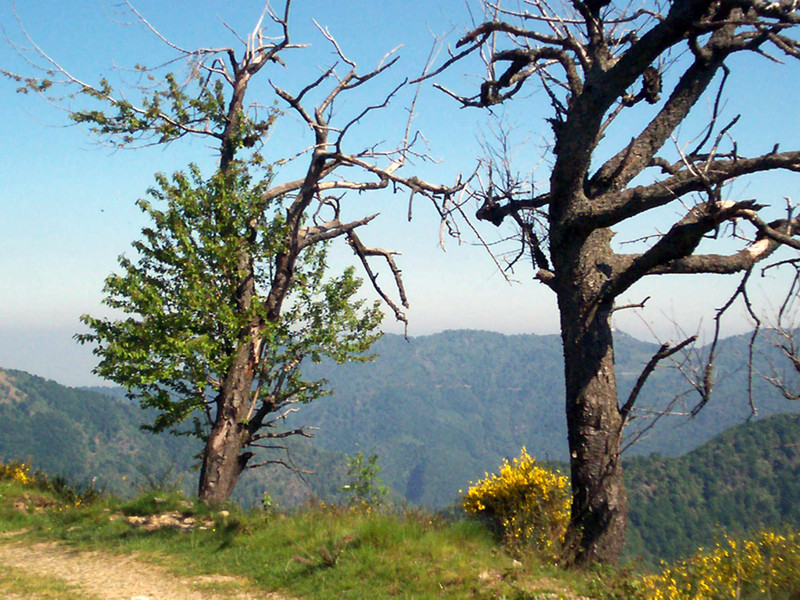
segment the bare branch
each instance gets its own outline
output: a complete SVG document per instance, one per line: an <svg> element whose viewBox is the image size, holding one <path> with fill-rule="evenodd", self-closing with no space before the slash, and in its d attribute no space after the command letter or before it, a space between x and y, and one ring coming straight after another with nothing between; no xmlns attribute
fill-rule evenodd
<svg viewBox="0 0 800 600"><path fill-rule="evenodd" d="M372 269L368 261L369 257L378 256L384 258L391 270L400 297L400 301L406 309L409 305L403 283L402 274L395 262L393 256L399 253L376 248L367 248L361 241L353 228L347 232L349 243L360 260L374 289L389 307L393 310L396 320L403 322L407 328L408 322L405 314L384 291L378 283L378 276Z"/></svg>
<svg viewBox="0 0 800 600"><path fill-rule="evenodd" d="M628 421L631 412L646 381L655 369L659 362L671 356L680 351L697 340L697 335L693 335L673 347L670 342L664 343L654 355L650 359L637 380L626 402L619 410L623 420L623 424Z"/></svg>
<svg viewBox="0 0 800 600"><path fill-rule="evenodd" d="M610 227L626 219L667 204L693 192L703 192L742 176L779 169L800 173L800 150L791 152L773 152L752 158L747 158L734 156L708 161L708 157L694 157L700 162L696 166L694 159L687 157L672 177L647 185L637 186L618 193L595 199L589 209L577 213L575 219L585 225L587 221L598 227ZM668 167L674 171L676 167Z"/></svg>
<svg viewBox="0 0 800 600"><path fill-rule="evenodd" d="M618 262L614 271L608 279L602 292L603 296L610 299L615 297L646 275L685 272L733 272L746 269L755 262L764 258L777 248L777 244L771 244L766 240L756 242L748 248L725 260L718 256L696 256L692 254L705 236L725 222L753 212L759 208L753 201L725 202L711 200L694 207L655 244L643 254L617 255Z"/></svg>
<svg viewBox="0 0 800 600"><path fill-rule="evenodd" d="M613 310L616 312L621 310L625 310L637 308L645 308L646 302L652 297L648 296L638 303L633 303L619 306L615 305Z"/></svg>
<svg viewBox="0 0 800 600"><path fill-rule="evenodd" d="M346 234L351 231L368 223L378 216L377 213L358 220L346 223L342 223L337 219L318 225L312 227L302 228L299 233L299 248L303 248L320 242L332 239Z"/></svg>

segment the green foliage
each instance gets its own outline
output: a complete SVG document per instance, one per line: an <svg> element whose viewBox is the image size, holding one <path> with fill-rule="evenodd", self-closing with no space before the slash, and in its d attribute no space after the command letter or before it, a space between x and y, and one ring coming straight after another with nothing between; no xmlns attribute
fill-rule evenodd
<svg viewBox="0 0 800 600"><path fill-rule="evenodd" d="M34 471L29 463L12 460L7 462L0 461L0 480L10 481L23 487L30 488L45 492L52 496L61 504L76 506L91 504L98 500L102 495L102 491L95 488L94 480L86 485L78 485L70 483L63 476L52 476L40 471Z"/></svg>
<svg viewBox="0 0 800 600"><path fill-rule="evenodd" d="M176 172L171 178L157 175L157 186L149 191L156 204L141 200L139 206L150 218L153 226L143 229L143 239L134 243L136 258L119 257L122 272L107 277L104 304L127 317L118 319L82 317L93 332L77 336L81 342L96 344L94 352L102 359L94 372L127 388L146 407L159 411L149 428L206 437L212 419L209 400L216 394L251 323L259 323L261 352L256 378L259 386L297 402L307 402L325 393L323 381L304 380L299 367L305 357L317 362L325 355L338 362L364 359L363 353L376 337L381 315L377 305L368 306L356 297L360 283L350 268L337 277L326 276L326 251L323 245L311 246L301 252L295 272L296 283L279 316L266 299L276 258L286 250L287 234L281 197L264 201L263 192L269 178L255 181L247 167L236 163L227 173L217 172L207 181L193 165L187 173ZM253 297L243 301L241 287L252 272L256 286ZM192 424L189 429L178 429L188 418Z"/></svg>
<svg viewBox="0 0 800 600"><path fill-rule="evenodd" d="M196 69L193 75L179 83L174 73L166 73L161 81L145 66L136 67L155 87L145 87L137 104L121 95L117 95L108 80L102 78L96 87L83 86L78 93L108 108L75 110L69 116L75 123L88 125L91 132L99 137L108 139L120 147L141 143L165 144L188 135L221 135L226 130L229 105L226 95L226 86L222 79L203 77L201 69ZM270 127L278 114L277 110L266 110L266 118L260 121L252 121L247 117L240 119L238 130L232 133L232 151L253 147L258 140ZM17 91L42 93L52 85L48 80L23 79L24 86Z"/></svg>
<svg viewBox="0 0 800 600"><path fill-rule="evenodd" d="M202 50L184 57L189 68L188 78L137 66L146 84L133 86L133 95L120 92L105 78L96 85L83 84L64 73L78 96L89 99L88 107L69 111L73 122L87 125L94 134L117 145L166 144L189 134L218 142L218 169L208 178L194 165L169 177L159 173L149 199L137 203L152 223L133 245L135 257L119 257L120 272L106 278L104 302L115 317L81 317L91 332L76 336L79 341L92 344L100 361L94 372L127 388L129 395L157 414L146 428L208 440L212 433L226 442L205 445L199 493L205 502L222 502L230 495L243 468L280 462L256 455L279 447L264 441L306 432L302 429L272 431L291 411L286 405L308 402L327 393L324 380L304 378L299 366L304 362L366 360L364 354L378 335L381 312L357 297L360 283L350 268L337 276L327 273L325 240L343 235L360 223L338 227L339 209L325 226L318 221L320 210L333 205L320 196L318 185L335 167L324 163L309 169L307 178L270 189L272 171L258 150L280 111L245 101L249 85L265 65L283 62L276 56L285 43L248 49L231 73L214 67L217 52L237 64L234 52Z"/></svg>
<svg viewBox="0 0 800 600"><path fill-rule="evenodd" d="M278 503L274 501L272 497L269 493L265 491L262 495L261 502L261 508L263 512L265 519L269 520L273 516L276 514L278 507Z"/></svg>
<svg viewBox="0 0 800 600"><path fill-rule="evenodd" d="M380 477L381 468L377 465L378 455L373 453L367 458L360 449L354 456L347 456L348 467L347 471L349 482L342 487L348 498L348 503L351 507L368 510L379 507L387 503L390 498L390 490L383 483Z"/></svg>
<svg viewBox="0 0 800 600"><path fill-rule="evenodd" d="M626 461L625 470L629 491L630 519L625 553L630 557L640 557L652 564L660 559L673 560L687 556L700 546L708 547L720 533L741 538L759 530L781 527L800 528L800 448L797 444L800 434L800 415L779 415L739 425L680 458L668 459L657 455Z"/></svg>
<svg viewBox="0 0 800 600"><path fill-rule="evenodd" d="M504 460L498 474L487 474L484 479L472 484L463 497L462 505L466 512L483 520L512 547L517 549L532 548L544 556L555 558L560 554L570 517L571 497L567 478L537 465L535 461L523 446L520 456L512 461Z"/></svg>
<svg viewBox="0 0 800 600"><path fill-rule="evenodd" d="M10 480L24 486L30 486L36 484L36 476L32 474L30 465L19 461L11 461L7 463L0 462L0 479Z"/></svg>
<svg viewBox="0 0 800 600"><path fill-rule="evenodd" d="M153 515L162 513L175 511L187 515L194 514L196 508L194 503L184 494L180 490L172 489L165 490L150 490L144 491L134 498L122 504L121 508L122 514L140 516Z"/></svg>
<svg viewBox="0 0 800 600"><path fill-rule="evenodd" d="M537 386L538 369L513 371L511 357L533 347L546 356L552 349L543 336L506 336L477 332L451 332L404 341L401 336L386 336L377 343L377 363L334 368L330 363L315 365L311 376L328 377L337 385L337 395L324 400L310 419L324 427L310 444L304 438L291 446L295 462L316 471L302 478L282 469L253 470L237 486L237 497L248 506L257 506L266 488L283 509L296 507L311 495L333 500L348 480L343 456L322 448L340 445L333 434L373 449L380 455L381 477L400 494L407 492L412 471L424 495L415 497L424 502L434 497L451 498L468 482L469 474L492 470L502 457L491 458L515 440L509 427L526 423L533 413L541 418L543 431L526 424L516 435L551 437L558 433L546 412L553 403ZM714 442L682 458L636 457L625 461L631 514L626 551L628 558L643 557L646 565L686 557L700 545L708 547L723 529L733 536L747 535L753 529L786 527L800 528L800 457L796 440L800 438L800 418L784 415L758 420L730 431ZM200 448L196 439L144 435L137 427L147 415L125 400L116 400L91 391L69 388L21 372L4 370L0 372L0 459L22 459L38 469L66 476L69 481L88 482L97 477L96 487L127 497L137 491L142 477L138 468L144 464L152 474L164 473L171 463L185 482L184 490L193 494L191 462ZM533 399L527 412L512 394L516 420L505 415L506 407L484 401L477 376L463 380L473 387L456 389L456 354L471 365L485 349L497 357L512 386L523 387ZM733 391L727 396L717 395L713 408L736 422L736 397ZM403 420L403 410L421 412L424 403L437 420ZM680 421L678 427L665 423L662 430L682 435L697 423ZM344 402L358 408L359 421L349 421ZM781 405L777 399L764 398L764 413ZM555 455L558 447L548 443L539 451ZM631 351L626 342L618 347L624 361ZM371 435L383 422L384 439ZM443 393L452 380L452 394ZM490 378L500 377L486 366ZM473 414L467 414L468 403L473 403ZM553 366L543 357L542 368ZM317 402L303 408L313 411ZM423 449L421 437L430 440Z"/></svg>

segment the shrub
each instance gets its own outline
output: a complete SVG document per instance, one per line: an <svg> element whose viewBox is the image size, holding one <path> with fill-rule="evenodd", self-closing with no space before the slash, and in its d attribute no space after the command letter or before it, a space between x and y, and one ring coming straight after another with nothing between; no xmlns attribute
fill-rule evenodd
<svg viewBox="0 0 800 600"><path fill-rule="evenodd" d="M0 462L0 480L10 480L25 487L37 489L41 491L50 493L63 503L78 506L82 504L89 504L97 500L101 494L94 486L94 480L87 484L81 485L76 485L69 482L64 478L59 476L52 477L40 471L32 471L30 464L17 461L11 461L7 463Z"/></svg>
<svg viewBox="0 0 800 600"><path fill-rule="evenodd" d="M35 482L35 475L31 473L31 467L29 464L16 461L12 461L6 464L0 461L0 479L9 480L24 486L32 486Z"/></svg>
<svg viewBox="0 0 800 600"><path fill-rule="evenodd" d="M492 530L503 538L509 545L520 549L530 547L551 558L555 558L562 547L570 515L571 500L568 479L560 474L539 466L523 446L520 456L511 462L505 459L498 474L487 474L483 480L470 484L468 491L462 498L462 506L466 512L486 521Z"/></svg>
<svg viewBox="0 0 800 600"><path fill-rule="evenodd" d="M726 536L710 550L701 549L693 556L664 569L661 573L643 578L639 583L644 598L651 600L684 600L704 598L756 598L791 599L800 597L800 532L784 535L763 531L750 540L737 541Z"/></svg>
<svg viewBox="0 0 800 600"><path fill-rule="evenodd" d="M351 508L367 510L367 511L387 504L390 498L390 492L388 487L384 485L380 475L381 468L377 465L378 455L374 453L367 458L360 449L355 456L347 456L349 482L342 489L349 497L348 504Z"/></svg>

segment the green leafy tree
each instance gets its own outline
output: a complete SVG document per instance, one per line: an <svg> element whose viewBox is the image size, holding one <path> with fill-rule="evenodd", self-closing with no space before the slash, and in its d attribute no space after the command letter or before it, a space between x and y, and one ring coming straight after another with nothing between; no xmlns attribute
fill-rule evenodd
<svg viewBox="0 0 800 600"><path fill-rule="evenodd" d="M226 175L219 171L206 181L196 166L169 179L160 174L151 195L163 211L146 201L138 202L153 224L143 230L143 239L134 243L137 259L119 258L121 272L106 278L105 304L125 314L126 318L82 318L93 332L78 337L81 341L93 343L100 362L95 371L103 377L127 387L145 408L156 408L157 416L147 429L196 435L207 444L223 405L219 391L233 364L238 347L252 335L258 352L246 415L237 415L240 445L239 465L253 467L276 461L249 462L257 448L275 446L277 440L293 435L310 435L305 428L283 430L277 427L296 403L308 402L326 393L323 381L308 381L299 368L306 357L317 362L325 355L339 362L366 359L364 353L377 337L382 314L377 303L371 306L356 297L360 284L351 267L335 278L327 274L325 244L310 245L300 253L294 273L296 283L287 295L286 306L278 319L269 319L263 290L268 290L275 260L287 236L281 198L264 205L260 197L269 178L254 182L242 165L232 165ZM253 293L246 303L241 301L240 255L246 252L251 260L245 275L254 279Z"/></svg>
<svg viewBox="0 0 800 600"><path fill-rule="evenodd" d="M218 147L218 169L207 179L194 167L169 179L161 175L151 194L158 202L139 204L154 222L135 246L139 257L121 260L122 272L107 279L106 303L127 315L120 319L84 318L93 330L81 340L98 344L99 373L118 382L159 413L151 428L190 432L205 439L199 485L200 499L213 504L227 500L244 468L273 461L252 461L254 448L276 446L275 440L304 430L279 432L276 428L294 402L309 401L323 392L322 382L305 381L298 371L303 360L329 356L340 362L358 356L374 338L379 312L355 300L359 284L351 269L331 279L325 275L325 243L344 237L360 261L374 289L402 322L407 301L392 251L365 246L356 232L378 215L346 220L341 213L346 194L393 188L431 197L451 195L456 189L398 175L408 156L424 157L414 150L411 111L396 148L361 140L358 152L345 151L355 131L400 92L402 84L333 125L340 95L368 94L363 88L397 62L390 52L376 68L363 74L326 29L318 28L334 52L337 62L294 94L280 86L280 73L270 81L271 99L245 102L252 82L270 65L288 65L282 55L300 50L289 38L290 0L279 14L266 5L242 52L228 47L187 50L167 42L175 57L166 64L186 63L188 77L137 66L146 84L119 92L106 78L95 85L82 81L30 43L47 76L38 80L7 73L27 90L47 96L56 88L70 87L72 102L86 101L90 107L70 111L71 118L115 146L168 144L185 137L201 137ZM262 154L270 150L267 134L283 115L277 103L300 121L312 139L296 135L297 148L286 150L275 161L303 174L285 181L265 166ZM370 259L385 260L396 284L399 304L380 286ZM138 21L165 43L166 39L126 2ZM264 21L278 29L267 35ZM63 95L48 98L63 105ZM263 176L255 177L256 169L267 169Z"/></svg>
<svg viewBox="0 0 800 600"><path fill-rule="evenodd" d="M379 457L375 452L366 457L360 449L354 456L348 456L348 467L347 472L350 482L343 487L343 491L348 495L350 507L368 509L379 507L385 504L390 500L391 494L390 489L385 485L380 477L381 468L377 463Z"/></svg>

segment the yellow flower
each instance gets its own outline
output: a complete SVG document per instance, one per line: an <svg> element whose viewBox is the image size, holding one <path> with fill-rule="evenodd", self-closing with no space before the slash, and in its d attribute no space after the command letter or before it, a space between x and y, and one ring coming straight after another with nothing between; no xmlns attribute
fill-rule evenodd
<svg viewBox="0 0 800 600"><path fill-rule="evenodd" d="M466 512L488 518L511 545L517 546L530 545L551 555L557 542L563 541L569 519L571 500L567 478L536 465L534 460L523 446L520 456L512 461L504 460L498 475L487 473L483 480L471 484L466 494L462 498L462 505Z"/></svg>
<svg viewBox="0 0 800 600"><path fill-rule="evenodd" d="M740 598L743 589L758 590L766 597L783 595L789 589L796 590L800 585L800 533L784 536L769 532L762 532L750 540L738 541L725 536L716 546L708 550L701 549L692 557L678 563L672 567L664 567L660 574L645 577L640 580L640 586L648 599L665 598L677 600L690 600L710 598Z"/></svg>

